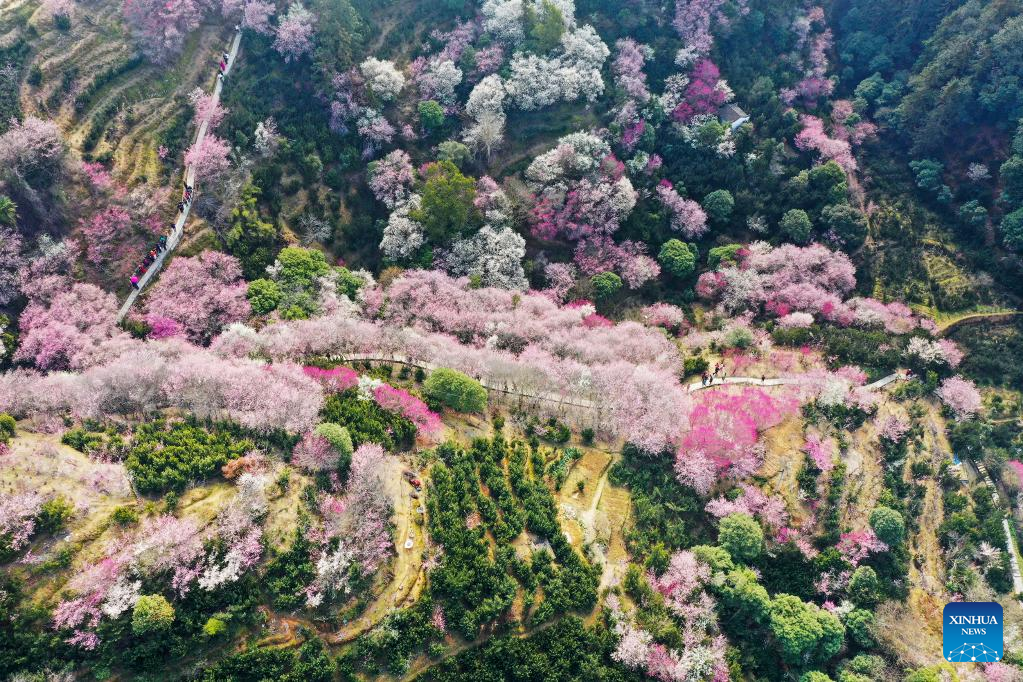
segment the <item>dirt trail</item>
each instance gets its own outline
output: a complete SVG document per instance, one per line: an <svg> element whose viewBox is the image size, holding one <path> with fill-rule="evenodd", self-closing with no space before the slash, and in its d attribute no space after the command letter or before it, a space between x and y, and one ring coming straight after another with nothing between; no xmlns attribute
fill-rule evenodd
<svg viewBox="0 0 1023 682"><path fill-rule="evenodd" d="M384 577L384 585L377 584L379 591L366 611L327 640L334 645L348 642L375 626L392 610L412 604L418 597L425 585L425 573L423 562L427 544L425 524L421 526L416 523L421 500L410 498L411 487L401 473L408 468L408 464L397 458L387 458L388 470L384 477L394 505L395 541L397 555L390 569L391 577ZM407 549L405 544L410 538L413 546Z"/></svg>
<svg viewBox="0 0 1023 682"><path fill-rule="evenodd" d="M910 539L909 547L911 555L910 576L911 583L933 595L940 596L944 594L945 560L938 540L937 531L944 516L943 505L943 493L934 477L928 476L919 481L926 489L922 510L918 518L919 530ZM923 446L911 456L915 460L928 462L936 472L942 461L951 458L951 448L946 438L944 424L936 406L930 405L923 421Z"/></svg>

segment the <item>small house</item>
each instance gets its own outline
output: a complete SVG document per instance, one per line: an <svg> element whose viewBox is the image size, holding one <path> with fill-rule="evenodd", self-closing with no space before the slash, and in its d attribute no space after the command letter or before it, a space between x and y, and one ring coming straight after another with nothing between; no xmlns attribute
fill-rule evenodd
<svg viewBox="0 0 1023 682"><path fill-rule="evenodd" d="M732 132L745 123L750 121L750 116L736 104L725 104L718 109L718 117L720 122L729 126Z"/></svg>

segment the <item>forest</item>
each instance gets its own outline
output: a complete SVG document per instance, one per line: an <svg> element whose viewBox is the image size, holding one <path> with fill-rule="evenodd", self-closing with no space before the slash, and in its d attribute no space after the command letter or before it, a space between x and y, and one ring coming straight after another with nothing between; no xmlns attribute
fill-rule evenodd
<svg viewBox="0 0 1023 682"><path fill-rule="evenodd" d="M1023 0L173 0L0 0L0 680L15 682L139 681L305 681L1023 682ZM941 610L950 602L995 602L1003 615L1003 648L969 663L951 660Z"/></svg>

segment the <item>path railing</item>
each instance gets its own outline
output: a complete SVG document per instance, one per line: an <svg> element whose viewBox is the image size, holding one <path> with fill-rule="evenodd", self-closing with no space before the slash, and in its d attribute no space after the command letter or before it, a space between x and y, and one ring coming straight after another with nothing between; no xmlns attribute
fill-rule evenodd
<svg viewBox="0 0 1023 682"><path fill-rule="evenodd" d="M116 319L118 323L122 321L141 292L157 275L169 254L177 247L183 238L184 228L190 213L191 201L189 201L179 213L173 229L167 240L166 246L162 252L158 253L155 260L141 277L120 308ZM225 79L217 78L212 95L213 106L208 108L211 112L219 102L224 83L233 66L240 47L241 29L239 29L233 37L229 51L229 55L224 72ZM193 142L198 145L205 139L209 126L209 117L200 122ZM185 168L185 184L195 188L195 167L192 165Z"/></svg>

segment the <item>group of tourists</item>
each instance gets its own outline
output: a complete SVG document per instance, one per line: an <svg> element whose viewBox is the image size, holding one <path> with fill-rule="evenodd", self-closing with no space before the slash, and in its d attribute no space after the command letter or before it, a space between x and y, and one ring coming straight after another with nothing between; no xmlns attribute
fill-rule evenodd
<svg viewBox="0 0 1023 682"><path fill-rule="evenodd" d="M161 235L158 241L145 255L142 261L138 266L130 278L131 283L134 288L138 289L140 280L159 257L162 252L166 250L167 246L167 235Z"/></svg>
<svg viewBox="0 0 1023 682"><path fill-rule="evenodd" d="M724 366L723 362L717 362L714 366L712 371L708 373L706 371L701 374L701 385L705 386L713 384L719 373L723 374Z"/></svg>
<svg viewBox="0 0 1023 682"><path fill-rule="evenodd" d="M156 261L161 253L166 250L168 239L167 235L162 235L156 244L147 252L142 261L130 277L130 282L134 288L139 289L140 280ZM178 215L182 214L190 204L193 197L194 189L192 185L186 183L181 200L177 204ZM218 79L223 81L231 56L225 51L219 64ZM240 29L236 25L236 30Z"/></svg>
<svg viewBox="0 0 1023 682"><path fill-rule="evenodd" d="M221 82L224 80L230 59L229 53L225 52L222 54L222 58L219 64L218 78Z"/></svg>
<svg viewBox="0 0 1023 682"><path fill-rule="evenodd" d="M152 246L131 276L130 281L133 287L138 289L140 281L145 274L156 261L161 253L167 249L168 239L167 235L161 235L156 244ZM194 194L194 189L192 185L186 183L181 200L177 205L177 210L179 215L184 212L191 202Z"/></svg>

